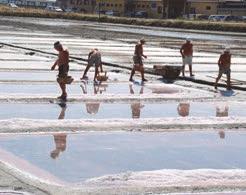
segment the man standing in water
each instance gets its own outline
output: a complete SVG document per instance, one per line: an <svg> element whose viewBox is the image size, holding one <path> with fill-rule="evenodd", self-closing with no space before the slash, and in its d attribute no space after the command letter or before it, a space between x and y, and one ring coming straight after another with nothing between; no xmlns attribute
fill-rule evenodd
<svg viewBox="0 0 246 195"><path fill-rule="evenodd" d="M68 50L65 50L60 42L59 41L54 43L54 48L59 52L58 57L54 64L51 68L51 70L55 70L56 66L58 66L59 73L58 76L57 82L58 82L60 87L62 91L62 95L57 98L60 99L64 101L66 101L67 97L66 86L66 80L68 76L69 66L69 54Z"/></svg>
<svg viewBox="0 0 246 195"><path fill-rule="evenodd" d="M99 73L99 68L100 66L100 71L103 72L102 66L101 55L101 54L97 48L94 49L89 53L88 58L88 64L81 79L82 80L84 79L88 79L87 74L87 73L92 66L96 66L95 67L94 81L96 81L97 76Z"/></svg>
<svg viewBox="0 0 246 195"><path fill-rule="evenodd" d="M226 73L227 79L227 90L231 90L231 68L230 70L231 62L231 55L229 47L228 49L227 47L224 51L223 55L222 53L221 55L218 62L219 69L219 73L217 79L216 77L215 86L216 91L217 89L218 82L224 73L225 75Z"/></svg>
<svg viewBox="0 0 246 195"><path fill-rule="evenodd" d="M188 37L186 40L186 43L182 45L181 50L180 48L180 52L182 56L183 64L182 71L182 75L184 78L185 74L185 65L187 64L189 65L190 77L194 76L192 72L192 66L193 50L193 44L192 44L190 39Z"/></svg>
<svg viewBox="0 0 246 195"><path fill-rule="evenodd" d="M135 50L134 54L133 59L134 64L132 69L131 74L129 81L133 82L133 77L135 73L135 71L140 71L142 79L143 82L148 80L144 78L144 70L142 58L143 56L146 60L147 56L143 54L143 45L145 44L145 40L143 39L141 39L139 43L135 46Z"/></svg>

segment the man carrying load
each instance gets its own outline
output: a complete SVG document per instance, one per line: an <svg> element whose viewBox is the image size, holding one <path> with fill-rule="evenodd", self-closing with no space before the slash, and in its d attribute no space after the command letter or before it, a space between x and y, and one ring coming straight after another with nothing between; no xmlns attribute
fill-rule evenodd
<svg viewBox="0 0 246 195"><path fill-rule="evenodd" d="M58 57L54 64L51 68L51 70L55 70L56 66L58 66L59 73L58 76L57 81L62 91L62 95L57 98L60 99L64 101L66 101L67 97L66 86L66 84L71 84L73 80L73 78L69 76L68 77L69 65L69 54L68 50L64 49L62 45L59 41L58 41L54 43L54 48L59 52Z"/></svg>
<svg viewBox="0 0 246 195"><path fill-rule="evenodd" d="M215 86L214 86L217 91L218 80L219 81L223 74L226 74L227 78L227 90L231 90L231 67L230 69L231 65L231 55L229 47L228 49L227 47L224 51L224 53L220 55L219 62L218 60L219 72L218 77L217 77L215 82Z"/></svg>

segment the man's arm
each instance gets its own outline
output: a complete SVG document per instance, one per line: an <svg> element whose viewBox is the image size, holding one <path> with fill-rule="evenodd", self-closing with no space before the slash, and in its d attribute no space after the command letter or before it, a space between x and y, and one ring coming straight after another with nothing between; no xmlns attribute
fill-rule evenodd
<svg viewBox="0 0 246 195"><path fill-rule="evenodd" d="M141 56L145 58L147 58L147 56L143 54L143 47L142 45L139 49L140 55Z"/></svg>
<svg viewBox="0 0 246 195"><path fill-rule="evenodd" d="M183 59L185 57L183 51L183 45L180 50L180 53Z"/></svg>
<svg viewBox="0 0 246 195"><path fill-rule="evenodd" d="M54 70L58 63L58 60L60 59L57 59L51 68L51 70Z"/></svg>
<svg viewBox="0 0 246 195"><path fill-rule="evenodd" d="M221 58L222 60L222 55L221 55L218 61L218 65L219 67L223 64L220 62L222 62Z"/></svg>

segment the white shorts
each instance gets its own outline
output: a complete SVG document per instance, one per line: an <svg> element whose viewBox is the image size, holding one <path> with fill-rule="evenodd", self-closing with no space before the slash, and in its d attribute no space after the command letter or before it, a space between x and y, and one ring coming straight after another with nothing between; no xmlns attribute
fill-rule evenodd
<svg viewBox="0 0 246 195"><path fill-rule="evenodd" d="M185 56L183 59L183 66L187 64L190 65L192 65L192 58L194 57L190 56Z"/></svg>

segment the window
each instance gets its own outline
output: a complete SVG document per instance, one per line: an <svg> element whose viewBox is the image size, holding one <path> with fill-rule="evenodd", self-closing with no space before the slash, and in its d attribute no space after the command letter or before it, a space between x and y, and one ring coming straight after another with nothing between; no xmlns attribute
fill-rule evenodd
<svg viewBox="0 0 246 195"><path fill-rule="evenodd" d="M152 3L151 6L153 9L156 8L157 8L157 4L156 3Z"/></svg>
<svg viewBox="0 0 246 195"><path fill-rule="evenodd" d="M206 6L206 10L211 10L211 6Z"/></svg>

